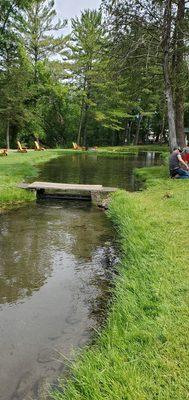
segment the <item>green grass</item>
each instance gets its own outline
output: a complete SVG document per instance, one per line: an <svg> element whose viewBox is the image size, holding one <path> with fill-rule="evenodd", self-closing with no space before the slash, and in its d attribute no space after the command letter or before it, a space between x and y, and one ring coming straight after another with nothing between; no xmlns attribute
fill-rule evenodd
<svg viewBox="0 0 189 400"><path fill-rule="evenodd" d="M114 146L104 147L100 147L96 150L99 152L113 152L124 153L132 153L136 154L139 152L148 151L163 152L167 152L169 151L168 146L164 144L164 145L155 144L151 144L149 145L140 145L134 146L136 145L122 146Z"/></svg>
<svg viewBox="0 0 189 400"><path fill-rule="evenodd" d="M120 191L113 195L109 215L116 227L122 253L120 269L106 326L98 336L95 345L85 350L71 367L71 377L68 381L60 380L60 389L53 392L52 398L56 400L167 400L184 400L189 398L189 354L188 350L189 336L188 308L189 298L188 294L189 288L188 284L189 272L188 264L189 256L188 221L189 199L189 181L167 179L167 166L140 171L146 181L147 190L139 193L128 193Z"/></svg>
<svg viewBox="0 0 189 400"><path fill-rule="evenodd" d="M47 150L49 151L33 152L23 153L23 154L15 152L10 152L7 157L0 157L0 212L6 209L14 206L19 205L28 201L33 201L36 196L32 193L22 189L18 189L18 184L28 179L37 177L38 173L38 164L46 162L52 158L56 157L63 152L59 150Z"/></svg>

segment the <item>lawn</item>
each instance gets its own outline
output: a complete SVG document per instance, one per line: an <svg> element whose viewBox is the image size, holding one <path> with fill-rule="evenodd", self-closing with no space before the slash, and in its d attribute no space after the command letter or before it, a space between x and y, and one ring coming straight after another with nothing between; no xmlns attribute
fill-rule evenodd
<svg viewBox="0 0 189 400"><path fill-rule="evenodd" d="M28 201L33 201L36 196L32 193L22 189L18 189L18 184L28 179L37 177L38 173L38 166L42 163L44 163L55 157L57 157L63 152L60 150L49 150L45 151L41 151L39 152L31 151L27 153L21 153L10 151L7 157L0 157L0 212L8 208L20 205Z"/></svg>

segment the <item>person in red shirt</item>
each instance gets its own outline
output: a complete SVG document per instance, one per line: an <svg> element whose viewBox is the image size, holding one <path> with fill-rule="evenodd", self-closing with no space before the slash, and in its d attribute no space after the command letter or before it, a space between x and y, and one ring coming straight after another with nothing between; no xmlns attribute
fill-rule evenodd
<svg viewBox="0 0 189 400"><path fill-rule="evenodd" d="M171 177L172 178L189 179L189 168L188 164L184 161L181 155L182 151L180 147L176 146L173 150L172 154L170 155L169 164L170 175Z"/></svg>
<svg viewBox="0 0 189 400"><path fill-rule="evenodd" d="M185 147L183 150L182 154L182 158L188 165L189 163L189 147Z"/></svg>

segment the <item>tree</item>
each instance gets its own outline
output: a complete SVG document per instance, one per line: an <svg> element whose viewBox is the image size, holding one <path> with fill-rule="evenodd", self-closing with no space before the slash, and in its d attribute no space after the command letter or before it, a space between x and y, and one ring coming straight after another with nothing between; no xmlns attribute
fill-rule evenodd
<svg viewBox="0 0 189 400"><path fill-rule="evenodd" d="M102 14L98 11L94 11L86 10L81 13L81 17L79 18L72 19L72 30L71 41L69 46L70 52L66 52L66 63L65 67L69 70L69 76L72 80L73 86L77 90L80 103L80 117L78 129L77 141L78 145L82 142L85 146L87 143L87 131L90 118L96 106L94 92L95 94L95 85L98 80L99 66L101 62L104 43L104 29L102 25ZM65 56L64 52L63 56Z"/></svg>
<svg viewBox="0 0 189 400"><path fill-rule="evenodd" d="M23 22L23 13L30 1L24 0L16 1L2 0L0 7L0 95L1 93L0 100L1 105L0 112L2 119L1 125L3 130L6 129L6 144L9 149L10 142L10 126L20 120L21 114L21 104L24 98L25 82L25 78L27 73L23 67L23 64L25 59L21 37L21 33Z"/></svg>
<svg viewBox="0 0 189 400"><path fill-rule="evenodd" d="M50 67L51 59L55 58L65 45L67 38L57 34L66 24L66 20L62 21L54 22L56 16L56 12L54 8L54 0L49 1L43 0L34 0L33 2L24 15L26 28L23 34L23 38L26 50L32 66L33 72L33 78L29 83L29 95L27 101L27 107L28 119L26 124L21 133L22 137L34 137L34 136L45 139L47 130L47 126L46 119L48 115L48 106L49 108L49 113L54 103L55 93L58 93L59 82L53 79L52 69ZM57 121L57 115L55 112L54 117L54 125ZM60 117L58 121L62 121Z"/></svg>
<svg viewBox="0 0 189 400"><path fill-rule="evenodd" d="M119 47L121 38L123 42L128 36L134 27L138 27L139 37L134 41L131 40L131 52L124 57L128 59L135 53L137 59L140 49L147 47L141 39L145 38L145 44L151 45L150 46L156 56L154 62L152 53L148 51L143 53L144 60L149 60L154 69L161 63L162 64L164 80L164 89L167 101L167 115L169 127L169 140L171 149L177 142L184 144L183 124L184 96L183 71L186 71L186 60L187 50L184 44L187 34L185 26L188 19L186 1L180 0L178 2L166 0L162 1L143 0L109 1L104 0L104 4L109 13L111 26L113 29L114 42ZM161 83L161 78L159 73L159 80ZM137 48L137 52L132 50Z"/></svg>
<svg viewBox="0 0 189 400"><path fill-rule="evenodd" d="M171 35L172 13L172 0L166 0L164 6L163 29L163 38L162 42L163 54L163 67L164 75L165 89L165 93L167 101L168 116L169 130L169 140L170 148L173 149L177 144L176 128L175 117L175 111L173 95L173 90L171 82L170 73L170 64L171 42Z"/></svg>
<svg viewBox="0 0 189 400"><path fill-rule="evenodd" d="M61 98L64 105L64 100L59 94L61 86L58 82L53 80L52 74L48 64L52 55L56 55L61 50L64 45L64 40L62 36L54 37L51 32L57 32L65 25L65 21L56 23L52 23L56 14L54 7L54 1L35 0L31 1L18 0L12 1L6 0L2 0L0 7L1 12L0 19L0 41L1 45L0 54L0 90L1 94L0 103L0 113L1 117L0 130L2 141L4 144L6 130L7 144L7 148L17 135L26 140L36 135L44 138L47 125L46 120L48 113L48 106L50 110L55 98ZM58 111L54 115L54 123L55 125L59 117L59 126L62 119ZM60 100L56 103L60 105Z"/></svg>
<svg viewBox="0 0 189 400"><path fill-rule="evenodd" d="M187 52L185 45L185 33L186 35L185 20L186 16L185 11L186 0L179 0L178 3L177 13L175 27L175 47L173 61L173 70L175 77L175 99L176 121L176 125L177 139L179 146L185 146L184 121L184 91L185 81L187 77L185 73L185 61L184 59Z"/></svg>
<svg viewBox="0 0 189 400"><path fill-rule="evenodd" d="M61 35L54 38L54 33L59 31L66 26L67 22L66 20L55 23L54 20L56 16L56 12L54 8L54 0L50 0L47 4L46 0L34 0L32 6L27 10L26 17L26 27L25 39L26 47L31 58L32 62L34 66L34 79L37 83L38 75L38 71L37 67L39 62L49 58L56 55L61 51L65 44L66 38Z"/></svg>
<svg viewBox="0 0 189 400"><path fill-rule="evenodd" d="M30 65L26 56L25 51L21 45L18 49L18 53L19 57L13 60L7 59L6 68L0 75L0 86L1 90L0 103L0 113L2 122L1 125L2 130L6 132L6 147L9 148L10 146L10 141L15 138L13 134L17 135L18 129L22 128L27 118L26 115L26 107L25 102L28 97L29 93L28 88L28 82L31 76L31 72ZM5 134L3 133L4 137L4 143L5 141Z"/></svg>
<svg viewBox="0 0 189 400"><path fill-rule="evenodd" d="M131 141L136 144L141 140L141 134L144 127L149 131L155 117L162 101L163 83L163 75L160 66L160 56L157 50L158 46L157 37L159 29L151 18L147 17L137 1L128 1L126 2L120 1L118 2L104 2L108 13L108 27L110 39L110 49L112 69L114 69L122 80L122 89L126 94L123 93L125 111L128 115L123 122L125 125L125 139L127 143ZM148 135L142 135L147 138Z"/></svg>

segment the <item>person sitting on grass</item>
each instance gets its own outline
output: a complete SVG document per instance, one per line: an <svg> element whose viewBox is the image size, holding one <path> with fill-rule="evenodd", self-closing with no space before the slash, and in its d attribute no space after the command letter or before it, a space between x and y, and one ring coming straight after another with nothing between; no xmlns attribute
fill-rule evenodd
<svg viewBox="0 0 189 400"><path fill-rule="evenodd" d="M182 151L180 147L178 147L178 146L174 148L169 160L169 166L170 174L171 178L188 179L189 179L189 168L187 164L183 159L181 155ZM181 168L181 164L184 168L185 166L185 169Z"/></svg>
<svg viewBox="0 0 189 400"><path fill-rule="evenodd" d="M182 154L182 158L188 165L189 163L189 147L188 146L184 148L183 149Z"/></svg>

